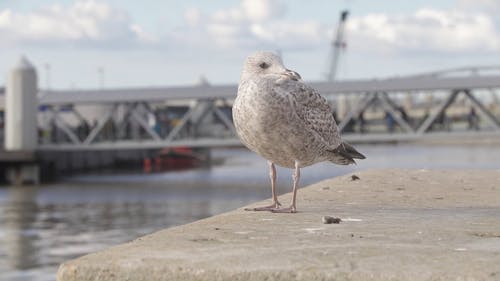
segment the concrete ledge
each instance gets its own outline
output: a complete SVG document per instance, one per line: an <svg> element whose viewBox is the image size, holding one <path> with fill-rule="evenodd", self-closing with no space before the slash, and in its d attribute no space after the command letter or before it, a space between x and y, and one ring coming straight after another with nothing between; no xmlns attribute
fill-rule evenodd
<svg viewBox="0 0 500 281"><path fill-rule="evenodd" d="M375 170L359 173L360 180L352 181L350 175L324 181L298 191L298 214L276 214L264 212L246 212L241 209L185 225L164 230L112 248L61 264L58 274L58 281L87 280L500 280L500 171L469 170L465 171L403 170ZM340 217L344 220L339 224L323 224L321 218L325 215ZM284 204L289 198L288 194L280 199Z"/></svg>

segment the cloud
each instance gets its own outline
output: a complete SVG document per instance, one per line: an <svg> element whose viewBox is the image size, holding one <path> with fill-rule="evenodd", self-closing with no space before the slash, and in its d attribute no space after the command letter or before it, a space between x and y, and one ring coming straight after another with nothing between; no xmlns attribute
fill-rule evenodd
<svg viewBox="0 0 500 281"><path fill-rule="evenodd" d="M275 18L279 18L283 16L286 11L286 7L284 3L278 1L266 0L241 0L240 8L247 19L253 22L259 22L271 20Z"/></svg>
<svg viewBox="0 0 500 281"><path fill-rule="evenodd" d="M59 5L54 5L34 11L23 13L17 13L9 9L0 10L0 45L17 44L17 43L40 44L69 43L67 42L97 44L101 43L136 42L150 41L154 38L147 33L138 25L133 23L127 12L116 8L106 3L93 0L78 0L72 5L67 7Z"/></svg>
<svg viewBox="0 0 500 281"><path fill-rule="evenodd" d="M210 14L206 14L195 8L186 9L185 15L186 27L173 32L172 36L177 40L192 45L201 45L205 47L207 42L213 43L218 48L228 49L236 47L247 49L261 48L288 49L295 49L306 48L317 45L328 37L329 32L325 25L315 20L303 21L291 21L285 18L287 10L284 2L273 0L242 0L239 5L225 9L218 10Z"/></svg>
<svg viewBox="0 0 500 281"><path fill-rule="evenodd" d="M458 0L455 8L450 10L430 9L420 9L408 14L368 14L349 18L347 24L347 33L348 47L353 50L375 54L412 53L449 53L498 52L500 48L500 24L496 19L496 14L486 12L500 9L500 2L491 0L479 0L475 10L467 8L477 1L467 0ZM209 42L219 48L231 49L236 47L246 49L264 48L273 49L306 49L310 50L325 46L330 42L335 26L312 19L297 21L286 18L286 6L283 2L268 0L242 0L239 5L207 14L195 8L189 9L185 13L186 28L173 33L173 37L181 41L188 39L190 44L206 46L204 42ZM189 34L195 34L190 38Z"/></svg>
<svg viewBox="0 0 500 281"><path fill-rule="evenodd" d="M492 17L484 13L470 13L458 10L452 11L446 11L430 9L420 9L410 15L401 15L391 16L383 14L370 14L360 17L354 17L348 21L347 27L350 41L353 48L365 51L396 52L435 52L442 53L447 52L456 53L479 52L495 52L500 50L500 44L499 29Z"/></svg>
<svg viewBox="0 0 500 281"><path fill-rule="evenodd" d="M227 50L238 48L243 50L260 49L311 50L329 46L335 26L329 22L321 22L315 19L295 20L287 17L287 2L278 0L242 0L233 6L207 13L195 7L185 9L184 22L176 29L164 31L160 34L151 34L140 25L132 20L128 12L102 1L94 0L77 0L70 6L53 5L30 12L18 12L8 9L0 10L0 46L28 44L49 45L77 44L82 47L95 45L116 48L128 48L136 45L162 48L169 45L180 50L186 48ZM348 19L346 36L349 50L374 54L416 52L447 53L500 52L500 21L496 16L500 9L500 2L493 0L457 0L455 8L450 10L428 9L421 9L409 14L369 14L358 16L354 15Z"/></svg>

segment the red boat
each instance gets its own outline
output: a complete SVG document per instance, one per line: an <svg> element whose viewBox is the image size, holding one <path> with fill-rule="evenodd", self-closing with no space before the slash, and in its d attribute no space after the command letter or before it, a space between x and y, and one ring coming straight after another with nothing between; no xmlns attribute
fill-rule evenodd
<svg viewBox="0 0 500 281"><path fill-rule="evenodd" d="M151 158L144 158L144 171L149 173L154 171L158 172L161 171L174 170L178 170L187 169L199 166L206 160L204 156L195 152L189 147L177 147L175 148L166 148L161 150L155 157Z"/></svg>

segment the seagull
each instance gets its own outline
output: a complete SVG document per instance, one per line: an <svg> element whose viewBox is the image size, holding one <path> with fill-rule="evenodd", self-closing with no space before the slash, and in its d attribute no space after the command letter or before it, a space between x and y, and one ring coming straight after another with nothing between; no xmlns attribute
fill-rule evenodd
<svg viewBox="0 0 500 281"><path fill-rule="evenodd" d="M268 211L280 213L296 213L296 198L300 177L300 168L306 167L319 162L328 161L342 165L355 164L354 159L366 158L349 144L341 139L330 104L315 90L304 83L297 72L287 69L279 56L273 53L260 51L248 56L244 64L238 88L238 93L233 105L233 118L236 131L243 144L248 148L267 160L271 182L272 197L273 203L268 206L258 207L244 210L259 211ZM290 207L283 208L278 200L276 192L276 165L294 169L293 178L293 192Z"/></svg>

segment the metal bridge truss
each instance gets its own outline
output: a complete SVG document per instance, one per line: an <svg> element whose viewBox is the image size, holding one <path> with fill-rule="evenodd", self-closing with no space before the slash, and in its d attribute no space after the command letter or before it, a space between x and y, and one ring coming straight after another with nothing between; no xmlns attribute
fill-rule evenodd
<svg viewBox="0 0 500 281"><path fill-rule="evenodd" d="M47 112L49 119L65 136L62 140L41 144L39 149L46 150L102 150L125 149L150 149L179 146L203 147L226 146L236 146L241 144L236 136L229 109L232 100L223 98L196 100L167 132L162 134L151 126L148 117L157 115L154 110L158 108L158 103L136 102L117 102L109 105L109 110L102 114L93 127L86 130L69 125L65 118L71 115L82 124L89 123L79 111L77 105L67 106L50 106ZM377 106L391 116L401 130L394 133L344 133L345 138L352 141L399 141L412 140L453 134L453 132L438 132L429 130L461 94L468 99L489 126L484 128L487 133L500 133L500 120L468 89L450 91L418 126L403 117L400 110L401 106L391 98L388 92L368 92L361 95L360 102L349 111L339 124L339 129L344 130L350 122L356 122L361 113ZM134 134L126 134L129 127L135 127ZM111 134L108 130L110 123L114 125Z"/></svg>
<svg viewBox="0 0 500 281"><path fill-rule="evenodd" d="M158 126L169 127L167 132L164 127L157 131L151 124L149 119L155 118L154 122L159 122L156 110L160 108L165 108L165 104L160 105L156 102L150 103L144 101L130 102L118 102L107 105L109 109L96 119L93 126L89 125L89 120L85 119L79 111L77 104L62 106L57 105L47 106L45 119L55 127L51 129L61 132L63 137L53 138L39 146L41 150L102 150L125 149L149 149L180 146L202 147L207 146L231 146L240 144L236 135L229 109L231 103L223 98L195 100L175 122L173 126L162 124ZM77 119L79 126L73 126L68 123L67 118Z"/></svg>
<svg viewBox="0 0 500 281"><path fill-rule="evenodd" d="M200 147L237 146L241 145L235 133L230 110L237 89L237 85L224 85L220 86L202 85L188 87L95 90L77 91L42 91L40 103L46 109L42 114L52 130L63 137L41 138L39 150L94 150L153 149L180 146ZM500 72L500 67L488 67L486 68L462 68L426 74L380 80L361 80L307 83L336 103L340 94L350 98L359 101L341 119L339 125L345 139L354 142L400 141L409 141L438 138L491 136L500 137L500 124L498 113L500 106L495 90L500 89L500 75L482 75L483 72ZM448 130L439 125L436 131L433 125L442 122L446 112L459 96L463 96L470 104L482 121L474 130ZM416 123L402 113L401 100L394 96L413 95L424 93L431 94L444 93L444 98L433 104L424 104L427 114ZM376 108L381 113L385 113L385 118L390 117L396 130L376 131L353 131L349 126L360 122L360 113L369 112L369 108ZM158 116L158 110L181 104L188 105L174 121L164 125ZM88 105L98 107L106 106L107 110L90 125L87 115L80 112L79 107ZM487 107L477 96L480 91L490 91L494 107Z"/></svg>
<svg viewBox="0 0 500 281"><path fill-rule="evenodd" d="M378 105L381 106L384 111L391 115L394 120L403 130L406 134L416 134L421 135L427 133L433 124L435 124L438 119L453 103L461 93L473 104L474 108L480 112L482 116L489 124L493 130L500 131L500 121L481 101L474 96L470 90L466 89L459 90L453 90L442 100L438 106L420 125L416 126L411 124L401 116L400 106L392 100L386 92L378 92L366 93L358 104L344 117L339 125L341 132L351 122L356 121L358 116L372 106Z"/></svg>

